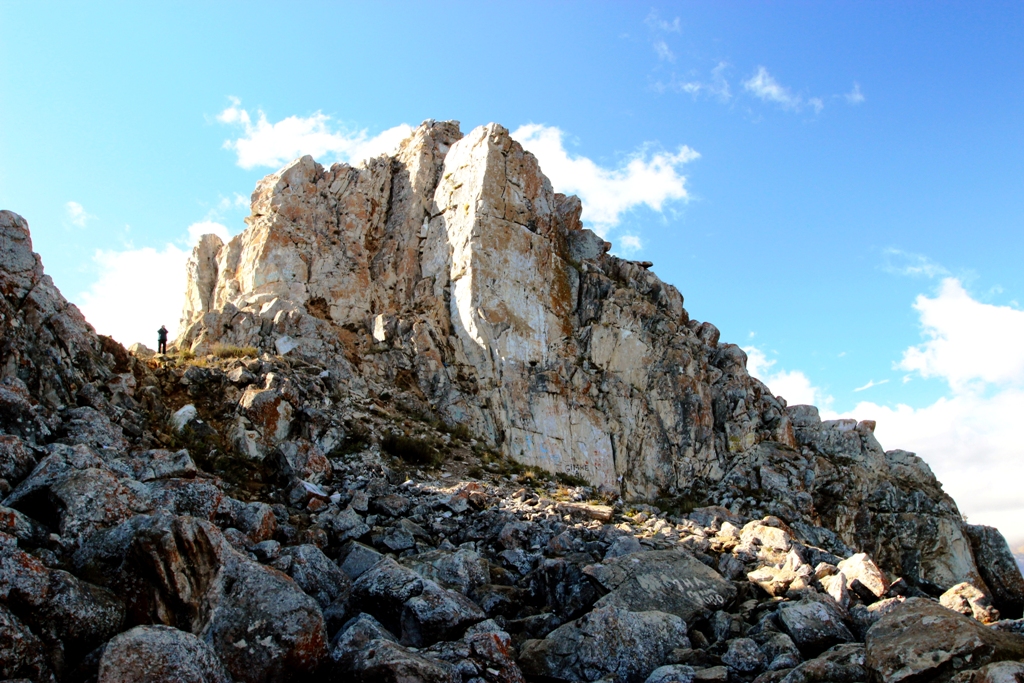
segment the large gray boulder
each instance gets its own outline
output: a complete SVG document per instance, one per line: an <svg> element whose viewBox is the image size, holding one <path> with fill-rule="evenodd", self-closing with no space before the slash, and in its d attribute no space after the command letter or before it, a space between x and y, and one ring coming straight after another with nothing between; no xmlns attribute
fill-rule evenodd
<svg viewBox="0 0 1024 683"><path fill-rule="evenodd" d="M574 681L591 681L604 678L620 683L641 683L657 668L666 663L667 655L677 647L689 647L686 624L679 616L657 611L634 612L615 606L604 606L554 630L544 640L528 640L521 649L520 666L525 674Z"/></svg>
<svg viewBox="0 0 1024 683"><path fill-rule="evenodd" d="M663 550L637 553L617 557L586 567L583 571L610 592L595 603L599 607L615 606L636 612L658 610L674 614L689 622L701 615L707 615L730 604L736 596L735 586L684 550Z"/></svg>

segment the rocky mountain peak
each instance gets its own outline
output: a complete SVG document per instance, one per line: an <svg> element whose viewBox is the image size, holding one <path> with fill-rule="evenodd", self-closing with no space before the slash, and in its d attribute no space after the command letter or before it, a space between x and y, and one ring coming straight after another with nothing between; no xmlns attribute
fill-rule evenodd
<svg viewBox="0 0 1024 683"><path fill-rule="evenodd" d="M495 123L462 135L456 122L427 121L391 155L329 169L304 156L257 184L246 231L227 242L204 235L189 258L181 332L169 356L100 337L44 274L22 217L0 211L0 678L40 681L421 681L425 683L524 683L528 680L718 683L998 680L1024 677L1024 580L998 530L966 524L924 460L904 450L882 450L870 421L822 420L815 406L788 405L746 371L746 355L709 323L690 320L679 292L642 263L621 259L580 222L580 201L553 192L536 159Z"/></svg>

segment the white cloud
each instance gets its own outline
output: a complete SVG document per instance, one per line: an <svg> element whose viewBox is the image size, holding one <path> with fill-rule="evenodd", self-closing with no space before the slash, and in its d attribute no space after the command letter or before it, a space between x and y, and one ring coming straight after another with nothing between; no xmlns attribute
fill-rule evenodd
<svg viewBox="0 0 1024 683"><path fill-rule="evenodd" d="M90 220L96 217L88 213L80 203L73 201L69 201L66 205L66 213L68 218L73 225L81 228L85 228Z"/></svg>
<svg viewBox="0 0 1024 683"><path fill-rule="evenodd" d="M817 114L825 107L822 98L812 97L805 102L801 96L793 93L787 88L781 85L763 66L759 66L757 72L749 79L743 82L744 89L763 101L775 103L787 110L800 111L806 105L814 109Z"/></svg>
<svg viewBox="0 0 1024 683"><path fill-rule="evenodd" d="M859 84L855 82L852 90L844 95L845 98L850 105L857 105L863 103L865 98L861 91Z"/></svg>
<svg viewBox="0 0 1024 683"><path fill-rule="evenodd" d="M1024 543L1024 502L1020 494L1020 481L1024 480L1024 460L1021 456L1020 437L1020 417L1024 412L1024 391L1018 388L1010 388L989 396L973 392L966 392L942 398L928 406L918 409L901 403L894 408L864 401L842 416L877 420L876 436L885 449L900 448L918 453L930 466L971 523L998 527L1012 544Z"/></svg>
<svg viewBox="0 0 1024 683"><path fill-rule="evenodd" d="M244 134L237 139L226 141L223 146L236 152L238 166L247 169L263 166L275 169L298 157L308 154L323 162L335 160L356 163L380 154L392 152L412 131L411 126L404 124L386 130L376 136L370 137L366 130L351 132L334 128L330 117L318 111L308 117L291 116L271 124L262 110L257 111L255 123L249 112L241 108L238 98L231 98L231 105L217 116L218 121L241 128Z"/></svg>
<svg viewBox="0 0 1024 683"><path fill-rule="evenodd" d="M1024 543L1024 504L1019 483L1024 477L1020 432L1021 417L1024 413L1024 348L1016 342L1024 336L1024 312L1010 307L981 303L970 296L956 278L943 279L935 296L919 296L913 305L920 318L924 343L906 349L897 367L910 372L903 381L913 376L939 378L949 385L949 393L931 404L920 408L899 403L895 408L864 401L842 416L877 420L876 435L885 448L913 450L926 460L969 521L998 527L1013 545Z"/></svg>
<svg viewBox="0 0 1024 683"><path fill-rule="evenodd" d="M224 242L230 241L231 236L227 227L217 222L205 220L190 225L187 229L188 236L190 244L195 244L203 234L215 234Z"/></svg>
<svg viewBox="0 0 1024 683"><path fill-rule="evenodd" d="M639 236L631 234L626 234L617 238L616 243L620 250L626 255L632 254L641 250L643 246L643 242Z"/></svg>
<svg viewBox="0 0 1024 683"><path fill-rule="evenodd" d="M170 243L161 250L148 247L121 251L109 250L97 250L92 258L99 271L99 277L80 297L79 305L85 316L98 332L112 337L126 346L140 341L155 349L157 328L166 324L172 339L176 333L184 297L185 265L189 252Z"/></svg>
<svg viewBox="0 0 1024 683"><path fill-rule="evenodd" d="M922 377L940 377L948 382L953 392L960 393L975 384L1024 386L1024 346L1018 342L1024 338L1024 312L1010 307L986 304L973 299L956 278L949 277L942 280L938 294L932 298L920 294L913 305L919 315L925 342L907 349L898 367L902 370L919 373Z"/></svg>
<svg viewBox="0 0 1024 683"><path fill-rule="evenodd" d="M742 347L747 356L747 369L750 375L762 381L774 395L784 397L788 405L809 404L827 409L833 402L833 398L811 383L810 379L802 372L797 370L790 371L782 370L772 371L777 361L768 358L762 350L754 346Z"/></svg>
<svg viewBox="0 0 1024 683"><path fill-rule="evenodd" d="M884 379L880 381L876 382L872 379L862 386L853 389L853 392L859 392L864 391L873 387L885 384L889 382L889 379Z"/></svg>
<svg viewBox="0 0 1024 683"><path fill-rule="evenodd" d="M79 295L79 306L87 319L98 332L112 337L127 347L137 341L155 349L157 329L162 325L167 326L171 340L175 338L184 300L186 271L185 265L192 248L203 234L216 234L226 242L231 236L226 226L209 219L191 224L179 245L169 243L161 249L129 247L123 250L96 250L92 259L99 275L89 288Z"/></svg>
<svg viewBox="0 0 1024 683"><path fill-rule="evenodd" d="M583 206L583 219L588 226L603 236L620 221L623 214L633 208L643 205L660 212L668 201L687 201L686 178L682 173L683 165L699 157L698 153L683 145L675 153L660 151L651 153L646 148L632 155L626 163L617 168L603 168L587 157L572 155L564 148L563 133L559 128L529 123L512 132L513 137L538 158L543 171L551 181L556 191L580 196Z"/></svg>

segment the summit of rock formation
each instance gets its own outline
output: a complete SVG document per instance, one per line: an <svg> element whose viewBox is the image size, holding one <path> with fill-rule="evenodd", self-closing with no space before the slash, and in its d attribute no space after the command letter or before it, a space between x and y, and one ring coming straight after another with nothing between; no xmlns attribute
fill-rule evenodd
<svg viewBox="0 0 1024 683"><path fill-rule="evenodd" d="M1024 677L1024 581L1000 532L966 523L923 459L903 450L882 450L869 421L822 421L814 406L789 405L746 371L746 355L708 323L689 319L681 294L642 263L617 258L601 238L580 224L580 200L555 193L535 158L496 123L462 134L457 123L427 121L393 155L326 168L305 156L259 182L245 231L225 244L213 234L202 237L189 259L180 333L169 355L126 349L95 331L43 273L24 218L0 211L0 681L404 681L480 683L563 681L774 683L778 681L983 681Z"/></svg>

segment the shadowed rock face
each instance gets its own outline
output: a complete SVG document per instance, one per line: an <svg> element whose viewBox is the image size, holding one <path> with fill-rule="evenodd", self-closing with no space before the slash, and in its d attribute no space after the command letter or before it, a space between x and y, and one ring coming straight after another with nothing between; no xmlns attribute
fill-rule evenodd
<svg viewBox="0 0 1024 683"><path fill-rule="evenodd" d="M1024 626L1016 617L1024 600L1024 582L997 530L966 526L923 459L903 451L882 451L870 422L822 421L813 406L790 406L748 375L743 351L721 341L713 325L689 320L679 294L642 265L608 255L606 243L579 225L579 200L554 194L534 159L498 125L483 126L462 137L456 124L427 122L393 156L326 170L307 157L264 179L256 189L248 230L227 244L204 236L189 265L182 343L200 352L225 344L215 356L132 354L95 332L44 276L23 218L0 211L0 678L45 681L420 681L516 683L535 677L626 682L983 681L1018 677ZM523 463L563 474L556 481Z"/></svg>
<svg viewBox="0 0 1024 683"><path fill-rule="evenodd" d="M867 550L888 570L915 580L937 594L960 581L981 582L958 511L922 460L901 450L885 453L872 434L872 423L822 422L813 406L789 406L746 372L746 355L736 345L720 342L716 327L689 319L680 293L641 264L608 255L609 245L580 224L580 200L554 193L534 157L495 123L461 135L456 122L425 122L392 157L379 157L358 168L337 163L327 170L306 156L260 181L254 194L247 230L226 244L209 235L195 248L188 267L187 297L178 344L202 353L219 343L283 352L327 367L352 394L376 396L402 392L405 401L449 424L465 425L480 439L523 464L574 475L634 499L672 498L725 504L736 511L777 514L832 551ZM287 436L289 421L273 413L274 426L248 431L251 448L266 450Z"/></svg>

